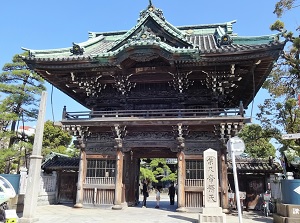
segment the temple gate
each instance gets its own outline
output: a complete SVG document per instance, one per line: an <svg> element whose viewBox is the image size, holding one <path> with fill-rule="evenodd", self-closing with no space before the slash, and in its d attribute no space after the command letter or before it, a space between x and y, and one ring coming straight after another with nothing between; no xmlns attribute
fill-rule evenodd
<svg viewBox="0 0 300 223"><path fill-rule="evenodd" d="M136 201L138 185L140 158L178 158L178 211L186 211L203 207L203 151L210 147L218 153L220 207L228 207L227 196L228 185L227 176L226 143L229 137L235 136L250 119L244 116L244 108L249 105L267 77L284 46L275 35L256 37L240 37L233 33L232 27L235 21L217 24L176 27L166 21L161 10L155 7L150 0L148 7L140 13L137 23L131 30L116 32L90 32L88 40L66 48L51 50L38 50L24 49L30 54L23 58L30 68L37 72L47 81L89 109L87 112L73 112L64 108L61 122L64 128L77 137L77 144L81 151L76 202L77 207L88 205L98 206L111 205L115 209L119 209L126 205L133 205Z"/></svg>

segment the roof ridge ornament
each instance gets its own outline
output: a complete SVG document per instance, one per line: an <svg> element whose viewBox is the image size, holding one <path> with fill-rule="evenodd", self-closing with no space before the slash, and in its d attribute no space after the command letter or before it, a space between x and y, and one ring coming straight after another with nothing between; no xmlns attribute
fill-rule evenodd
<svg viewBox="0 0 300 223"><path fill-rule="evenodd" d="M150 40L150 39L158 42L161 41L160 37L156 36L156 35L152 30L151 28L146 25L143 25L141 28L140 32L136 35L131 38L133 39L129 39L128 42L143 40Z"/></svg>
<svg viewBox="0 0 300 223"><path fill-rule="evenodd" d="M149 0L149 6L147 7L153 6L152 1L153 0Z"/></svg>
<svg viewBox="0 0 300 223"><path fill-rule="evenodd" d="M84 49L77 44L76 45L73 41L72 45L73 44L72 50L71 48L70 51L73 55L82 55L84 51Z"/></svg>
<svg viewBox="0 0 300 223"><path fill-rule="evenodd" d="M233 39L229 36L231 35L226 34L224 35L223 35L219 41L219 44L220 46L225 45L231 45L233 43Z"/></svg>
<svg viewBox="0 0 300 223"><path fill-rule="evenodd" d="M162 10L157 8L153 5L151 0L149 0L149 4L147 8L147 9L144 10L140 12L140 18L137 20L139 21L148 14L152 12L153 13L157 16L164 21L165 19L163 15L163 14Z"/></svg>

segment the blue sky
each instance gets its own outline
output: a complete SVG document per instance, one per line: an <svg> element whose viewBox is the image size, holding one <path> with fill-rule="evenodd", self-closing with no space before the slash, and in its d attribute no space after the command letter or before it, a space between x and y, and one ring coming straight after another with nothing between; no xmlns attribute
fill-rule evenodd
<svg viewBox="0 0 300 223"><path fill-rule="evenodd" d="M93 31L97 32L127 30L132 28L136 24L140 11L144 10L148 6L149 0L113 0L107 1L101 0L88 0L84 1L74 0L38 0L16 1L4 0L0 2L0 26L1 30L0 49L0 67L2 68L5 63L10 62L12 58L15 54L22 53L21 47L32 49L52 49L72 46L72 42L79 43L88 40L88 31ZM176 26L206 24L226 22L234 20L238 20L233 26L233 31L240 36L259 36L273 33L269 28L272 23L277 19L273 12L275 4L278 0L254 0L250 1L236 0L229 0L225 1L217 0L210 1L194 0L187 0L183 1L175 0L152 0L153 5L162 10L167 21ZM52 86L47 83L48 98L46 112L46 120L53 120L54 114L54 121L60 121L63 107L65 104L68 111L81 111L88 110L55 88L51 92ZM300 24L300 9L297 8L284 15L282 19L290 30L294 31ZM253 117L257 109L257 105L267 96L265 91L260 91L255 98L254 103ZM247 110L247 116L251 116L251 104ZM30 123L32 127L36 123ZM53 103L51 105L51 94Z"/></svg>

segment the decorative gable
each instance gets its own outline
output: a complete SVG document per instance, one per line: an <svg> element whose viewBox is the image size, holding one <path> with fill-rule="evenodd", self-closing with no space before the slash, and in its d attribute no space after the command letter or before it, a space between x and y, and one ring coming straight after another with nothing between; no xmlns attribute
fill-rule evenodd
<svg viewBox="0 0 300 223"><path fill-rule="evenodd" d="M160 43L169 47L180 48L190 48L194 46L186 38L185 33L181 31L177 28L170 24L166 22L161 10L157 9L150 3L147 9L141 12L138 21L137 25L130 30L110 48L107 52L116 51L126 45L126 47L141 45L153 45L153 42Z"/></svg>

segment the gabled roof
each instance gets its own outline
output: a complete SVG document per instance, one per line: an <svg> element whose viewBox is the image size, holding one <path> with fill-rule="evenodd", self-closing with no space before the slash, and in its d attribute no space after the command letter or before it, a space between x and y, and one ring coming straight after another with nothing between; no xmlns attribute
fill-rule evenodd
<svg viewBox="0 0 300 223"><path fill-rule="evenodd" d="M78 171L79 167L79 158L72 158L64 154L57 153L53 152L51 152L46 158L44 162L42 164L41 168L46 171L68 170L71 170Z"/></svg>
<svg viewBox="0 0 300 223"><path fill-rule="evenodd" d="M154 7L150 1L149 6L141 13L136 25L131 30L111 32L90 32L88 41L76 43L66 48L43 50L23 49L29 52L29 56L23 58L29 67L39 73L43 78L86 107L91 108L98 103L100 93L95 93L103 90L105 86L114 87L116 83L115 78L125 75L132 85L146 83L161 83L166 84L174 80L175 74L186 73L191 81L197 81L209 89L216 85L210 85L211 76L217 76L219 82L225 86L228 91L219 95L220 105L225 107L238 106L241 101L247 107L266 79L284 47L285 42L280 42L277 35L256 36L241 37L234 33L232 28L235 21L220 23L199 25L175 26L166 21L161 10ZM86 88L82 85L82 81L97 82L97 89ZM231 78L228 82L222 77L224 71ZM229 91L231 96L227 97Z"/></svg>
<svg viewBox="0 0 300 223"><path fill-rule="evenodd" d="M115 57L122 52L130 50L134 47L137 48L143 48L147 47L160 48L171 54L198 54L198 56L191 56L188 60L195 61L200 61L203 54L212 54L242 52L246 52L252 50L262 50L274 46L283 44L278 41L277 35L271 35L255 37L239 37L233 33L232 26L237 21L232 21L224 23L197 25L193 25L176 27L166 21L161 10L156 8L150 3L148 8L140 13L140 17L136 25L131 29L127 31L111 32L90 32L88 41L72 44L74 45L66 48L43 50L35 50L22 48L30 52L30 60L46 61L83 60L96 58L105 65L110 65L110 58ZM78 46L82 51L79 53L72 53L74 46ZM222 43L222 37L230 38L228 43Z"/></svg>

